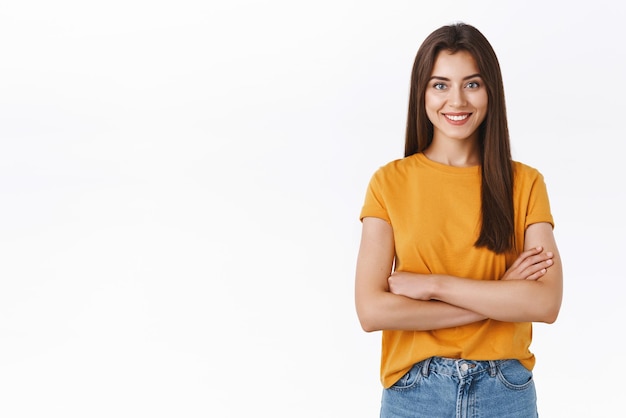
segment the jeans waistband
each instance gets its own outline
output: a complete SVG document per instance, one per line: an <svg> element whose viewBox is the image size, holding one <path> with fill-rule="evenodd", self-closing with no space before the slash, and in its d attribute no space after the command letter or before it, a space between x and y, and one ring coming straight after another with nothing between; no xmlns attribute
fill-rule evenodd
<svg viewBox="0 0 626 418"><path fill-rule="evenodd" d="M457 359L438 357L432 357L422 361L422 375L427 376L432 372L444 375L463 377L479 373L487 372L492 377L496 376L499 365L510 360L497 360L481 361L461 359Z"/></svg>

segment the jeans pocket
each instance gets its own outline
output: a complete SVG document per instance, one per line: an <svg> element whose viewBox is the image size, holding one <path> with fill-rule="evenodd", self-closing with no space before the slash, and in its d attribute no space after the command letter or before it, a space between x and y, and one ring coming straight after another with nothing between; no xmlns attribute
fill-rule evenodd
<svg viewBox="0 0 626 418"><path fill-rule="evenodd" d="M498 378L507 388L515 390L523 390L533 385L533 375L531 371L526 368L517 360L510 360L502 363L498 366Z"/></svg>
<svg viewBox="0 0 626 418"><path fill-rule="evenodd" d="M421 362L416 364L395 383L388 389L395 390L406 390L411 388L416 385L419 381L422 375L422 367L423 363Z"/></svg>

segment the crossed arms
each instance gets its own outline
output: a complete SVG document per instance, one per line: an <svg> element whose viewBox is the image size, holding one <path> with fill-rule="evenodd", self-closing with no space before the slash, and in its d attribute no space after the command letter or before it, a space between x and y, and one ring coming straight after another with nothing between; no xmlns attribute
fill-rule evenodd
<svg viewBox="0 0 626 418"><path fill-rule="evenodd" d="M551 225L547 223L532 224L525 231L524 250L500 280L477 280L446 275L392 272L395 249L391 225L381 219L367 216L363 221L362 237L357 262L355 286L355 299L357 312L362 328L368 332L380 330L431 330L459 326L489 318L509 322L555 322L560 308L563 290L561 262Z"/></svg>

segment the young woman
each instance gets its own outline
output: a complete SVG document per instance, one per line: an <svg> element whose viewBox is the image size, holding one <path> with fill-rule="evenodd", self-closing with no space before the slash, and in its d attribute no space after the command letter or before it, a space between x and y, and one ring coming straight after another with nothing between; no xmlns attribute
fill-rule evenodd
<svg viewBox="0 0 626 418"><path fill-rule="evenodd" d="M376 171L369 184L361 214L362 236L356 271L355 297L358 317L365 332L382 330L381 379L384 387L380 417L537 417L536 395L531 373L536 359L530 349L533 322L554 323L559 312L562 298L562 266L553 232L553 220L544 179L536 169L512 160L511 156L501 72L496 55L486 38L475 28L466 24L456 24L440 28L429 35L417 52L412 74L404 158L388 163Z"/></svg>

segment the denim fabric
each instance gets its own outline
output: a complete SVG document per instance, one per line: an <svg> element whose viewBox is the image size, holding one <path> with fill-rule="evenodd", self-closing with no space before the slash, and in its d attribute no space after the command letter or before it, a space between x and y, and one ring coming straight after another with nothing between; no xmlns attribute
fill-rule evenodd
<svg viewBox="0 0 626 418"><path fill-rule="evenodd" d="M384 389L380 417L385 418L530 418L538 417L536 405L536 393L532 373L516 360L478 361L433 357L416 364L390 388Z"/></svg>

